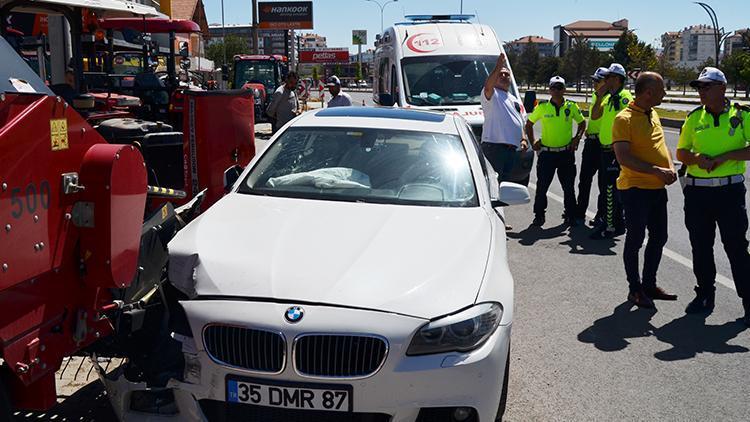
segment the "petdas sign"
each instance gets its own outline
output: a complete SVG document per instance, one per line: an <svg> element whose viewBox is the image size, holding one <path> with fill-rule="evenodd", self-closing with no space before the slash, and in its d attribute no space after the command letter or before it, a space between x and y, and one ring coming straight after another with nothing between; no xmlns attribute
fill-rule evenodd
<svg viewBox="0 0 750 422"><path fill-rule="evenodd" d="M347 48L320 48L318 49L300 50L299 55L299 59L301 63L349 63L349 52Z"/></svg>
<svg viewBox="0 0 750 422"><path fill-rule="evenodd" d="M258 2L259 14L259 28L266 29L313 29L313 8L312 1L300 1L296 2Z"/></svg>

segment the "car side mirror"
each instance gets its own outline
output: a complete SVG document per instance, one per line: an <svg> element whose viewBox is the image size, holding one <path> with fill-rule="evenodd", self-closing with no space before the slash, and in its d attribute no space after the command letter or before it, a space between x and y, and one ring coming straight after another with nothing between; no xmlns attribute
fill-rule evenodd
<svg viewBox="0 0 750 422"><path fill-rule="evenodd" d="M395 103L394 99L392 95L388 93L380 93L378 97L378 102L379 106L392 107Z"/></svg>
<svg viewBox="0 0 750 422"><path fill-rule="evenodd" d="M186 70L190 69L191 65L191 61L189 58L185 57L183 57L180 61L180 67L181 69Z"/></svg>
<svg viewBox="0 0 750 422"><path fill-rule="evenodd" d="M508 182L501 182L499 190L499 198L491 200L492 208L516 205L526 204L530 202L530 196L528 190L525 186L516 183Z"/></svg>
<svg viewBox="0 0 750 422"><path fill-rule="evenodd" d="M537 98L536 91L531 90L526 92L524 95L524 99L523 104L525 109L527 113L531 113L534 109L536 104Z"/></svg>
<svg viewBox="0 0 750 422"><path fill-rule="evenodd" d="M239 178L243 172L244 168L239 165L234 166L229 168L225 171L224 176L224 189L225 193L230 192L233 186Z"/></svg>

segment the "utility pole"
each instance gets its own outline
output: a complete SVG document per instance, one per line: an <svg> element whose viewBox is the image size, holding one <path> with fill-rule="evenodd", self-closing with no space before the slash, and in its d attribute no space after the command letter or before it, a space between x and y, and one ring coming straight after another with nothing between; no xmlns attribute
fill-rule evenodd
<svg viewBox="0 0 750 422"><path fill-rule="evenodd" d="M372 2L378 5L380 9L381 13L381 31L379 32L383 33L384 26L383 21L383 17L384 7L389 4L392 3L399 1L397 0L393 0L385 1L387 2L381 4L379 1L373 0L364 0L367 1Z"/></svg>
<svg viewBox="0 0 750 422"><path fill-rule="evenodd" d="M223 57L222 67L223 69L226 65L227 60L226 53L226 30L224 14L224 0L221 0L221 7L222 29L222 37Z"/></svg>
<svg viewBox="0 0 750 422"><path fill-rule="evenodd" d="M714 29L715 49L715 64L718 68L719 62L719 56L721 44L724 40L729 34L724 31L724 28L719 27L718 19L716 14L712 7L705 3L701 2L693 2L702 7L706 12L708 14Z"/></svg>
<svg viewBox="0 0 750 422"><path fill-rule="evenodd" d="M259 54L258 39L258 32L257 28L258 24L257 10L257 0L252 0L252 26L251 30L252 44L252 48L253 54Z"/></svg>

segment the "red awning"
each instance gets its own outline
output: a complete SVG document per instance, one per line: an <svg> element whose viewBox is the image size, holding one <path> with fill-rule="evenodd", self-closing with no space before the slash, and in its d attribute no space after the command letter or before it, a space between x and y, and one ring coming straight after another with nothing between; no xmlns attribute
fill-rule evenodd
<svg viewBox="0 0 750 422"><path fill-rule="evenodd" d="M113 18L111 19L105 19L100 21L101 28L118 30L127 29L135 30L143 32L156 33L167 33L171 32L182 33L187 33L200 32L200 26L191 20L174 20L155 18Z"/></svg>

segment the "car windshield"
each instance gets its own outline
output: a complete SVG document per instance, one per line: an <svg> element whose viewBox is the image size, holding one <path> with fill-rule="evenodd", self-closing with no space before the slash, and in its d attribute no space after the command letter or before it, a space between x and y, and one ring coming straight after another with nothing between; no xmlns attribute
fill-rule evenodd
<svg viewBox="0 0 750 422"><path fill-rule="evenodd" d="M248 60L243 60L235 62L235 88L240 88L246 83L259 83L263 84L267 91L272 92L277 88L277 76L275 73L275 62L268 61Z"/></svg>
<svg viewBox="0 0 750 422"><path fill-rule="evenodd" d="M327 200L454 207L472 207L478 205L476 191L467 156L460 138L455 135L414 131L362 128L300 128L289 128L272 144L242 183L238 192L252 194Z"/></svg>
<svg viewBox="0 0 750 422"><path fill-rule="evenodd" d="M480 97L484 83L494 67L498 56L483 55L478 56L454 55L456 56L437 56L411 57L402 59L402 65L406 100L409 104L421 106L456 105L463 105L480 104Z"/></svg>

